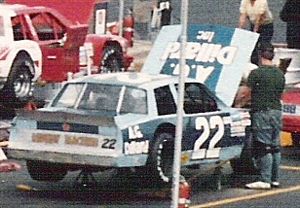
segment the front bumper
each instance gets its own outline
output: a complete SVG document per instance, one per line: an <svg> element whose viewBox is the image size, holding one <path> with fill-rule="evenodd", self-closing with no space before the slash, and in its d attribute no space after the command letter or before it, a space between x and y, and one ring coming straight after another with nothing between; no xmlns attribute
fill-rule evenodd
<svg viewBox="0 0 300 208"><path fill-rule="evenodd" d="M12 159L33 160L43 161L47 162L56 163L66 164L79 165L84 165L104 167L110 167L115 168L122 167L126 167L145 166L147 159L147 155L134 155L126 156L128 155L112 156L106 156L75 154L58 152L42 151L31 150L17 149L7 148L7 157Z"/></svg>

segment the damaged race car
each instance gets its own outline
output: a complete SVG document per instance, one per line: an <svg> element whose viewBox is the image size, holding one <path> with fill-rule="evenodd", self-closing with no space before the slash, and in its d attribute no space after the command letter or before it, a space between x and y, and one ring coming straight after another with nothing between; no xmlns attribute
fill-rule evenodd
<svg viewBox="0 0 300 208"><path fill-rule="evenodd" d="M175 132L177 116L178 77L163 74L153 75L143 73L126 72L108 74L92 75L69 81L64 86L46 107L33 111L19 111L13 122L9 139L8 154L10 158L26 160L29 173L33 179L44 181L58 181L64 178L68 171L82 169L97 171L111 169L133 168L137 169L136 173L162 184L170 184L172 177L172 172ZM187 79L185 85L183 127L182 150L182 158L181 165L187 167L211 164L218 166L221 162L239 158L247 137L247 129L250 124L249 113L229 107L219 99L204 85L192 79Z"/></svg>

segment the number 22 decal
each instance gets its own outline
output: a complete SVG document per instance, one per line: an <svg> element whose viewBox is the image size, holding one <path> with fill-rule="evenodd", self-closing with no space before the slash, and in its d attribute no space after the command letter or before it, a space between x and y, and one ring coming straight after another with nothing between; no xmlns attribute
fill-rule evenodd
<svg viewBox="0 0 300 208"><path fill-rule="evenodd" d="M223 118L219 116L213 116L208 119L204 117L200 117L196 118L195 122L195 126L196 130L203 130L202 134L199 137L196 141L194 145L194 151L192 157L194 159L212 158L216 158L219 157L220 152L220 148L216 148L215 145L221 140L224 135L225 130ZM208 140L210 136L210 131L213 129L217 129L216 134L215 132L209 142L208 149L201 149L201 146Z"/></svg>

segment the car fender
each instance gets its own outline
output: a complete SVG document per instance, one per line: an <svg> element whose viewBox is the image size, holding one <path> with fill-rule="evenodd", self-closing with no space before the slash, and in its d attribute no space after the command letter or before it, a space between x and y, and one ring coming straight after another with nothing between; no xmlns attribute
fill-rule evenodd
<svg viewBox="0 0 300 208"><path fill-rule="evenodd" d="M110 35L102 35L92 34L88 34L86 38L85 43L92 43L93 47L93 54L94 54L93 58L93 62L95 66L100 66L103 55L104 49L109 45L116 45L121 48L123 52L126 51L126 48L124 44L121 43L119 39L113 38L116 36Z"/></svg>
<svg viewBox="0 0 300 208"><path fill-rule="evenodd" d="M6 77L8 77L11 68L14 61L14 60L20 52L24 52L28 54L31 58L34 64L34 72L31 72L35 75L34 76L33 80L35 80L41 75L42 57L42 53L38 43L35 42L30 40L24 40L20 41L16 41L11 43L8 48L8 52L6 56L5 57L4 55L2 60L0 60L1 66L1 76Z"/></svg>

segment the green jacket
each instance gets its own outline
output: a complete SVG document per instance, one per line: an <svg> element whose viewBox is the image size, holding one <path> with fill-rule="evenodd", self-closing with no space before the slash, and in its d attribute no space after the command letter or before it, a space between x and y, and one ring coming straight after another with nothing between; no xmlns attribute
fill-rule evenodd
<svg viewBox="0 0 300 208"><path fill-rule="evenodd" d="M251 89L251 107L252 111L262 111L266 110L271 109L281 110L281 95L284 89L285 83L285 78L283 72L278 68L274 66L261 66L251 72L248 78L248 85Z"/></svg>

